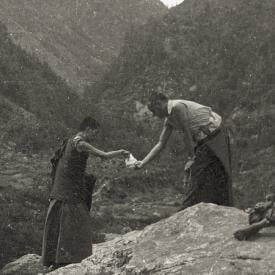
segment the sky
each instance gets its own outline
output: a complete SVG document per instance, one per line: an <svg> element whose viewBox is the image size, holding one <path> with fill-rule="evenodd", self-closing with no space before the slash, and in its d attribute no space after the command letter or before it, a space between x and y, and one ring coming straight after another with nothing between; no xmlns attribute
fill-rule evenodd
<svg viewBox="0 0 275 275"><path fill-rule="evenodd" d="M169 7L169 8L179 4L184 1L182 0L161 0L165 5Z"/></svg>

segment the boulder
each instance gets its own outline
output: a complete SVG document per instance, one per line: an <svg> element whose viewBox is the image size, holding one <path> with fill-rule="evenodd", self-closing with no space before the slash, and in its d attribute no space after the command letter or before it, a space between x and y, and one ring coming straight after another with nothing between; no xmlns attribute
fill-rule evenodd
<svg viewBox="0 0 275 275"><path fill-rule="evenodd" d="M46 270L42 265L40 262L41 257L35 254L28 254L20 258L15 261L8 264L3 268L0 274L5 275L37 275L37 274L45 272Z"/></svg>
<svg viewBox="0 0 275 275"><path fill-rule="evenodd" d="M86 275L90 274L97 275L102 274L115 275L170 274L227 274L275 274L275 228L271 227L263 230L252 240L240 242L233 238L233 231L247 225L247 214L239 209L209 204L201 203L180 212L168 218L148 226L143 231L133 231L107 242L95 245L93 255L78 264L72 264L49 273L53 275ZM7 265L4 269L5 274L15 274L6 272Z"/></svg>

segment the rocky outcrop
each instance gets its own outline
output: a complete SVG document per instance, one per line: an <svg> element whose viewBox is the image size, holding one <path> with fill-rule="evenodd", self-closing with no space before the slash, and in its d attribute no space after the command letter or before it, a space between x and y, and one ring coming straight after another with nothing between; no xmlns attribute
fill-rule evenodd
<svg viewBox="0 0 275 275"><path fill-rule="evenodd" d="M22 275L37 274L41 273L46 272L46 268L43 268L43 267L40 262L40 256L39 256L35 254L28 254L9 264L5 266L6 267L2 270L1 274L18 274Z"/></svg>
<svg viewBox="0 0 275 275"><path fill-rule="evenodd" d="M135 230L141 230L146 226L168 217L177 212L183 199L183 190L180 189L182 183L170 183L165 175L171 173L171 170L165 171L159 171L156 173L146 173L146 171L125 171L125 169L120 172L122 175L115 178L99 178L97 184L98 188L93 195L93 205L91 214L96 230L98 234L120 234Z"/></svg>
<svg viewBox="0 0 275 275"><path fill-rule="evenodd" d="M170 10L167 15L127 35L120 55L107 74L96 92L98 96L93 98L101 104L101 112L112 108L112 117L126 112L125 119L143 119L143 136L154 141L159 135L152 131L155 127L155 121L137 108L136 102L146 103L152 91L162 92L172 98L183 98L201 103L210 106L223 117L224 121L228 122L227 126L233 127L235 144L232 148L233 184L238 194L234 195L235 201L239 208L248 207L264 197L266 192L272 191L274 184L274 177L273 173L275 148L273 138L275 132L274 123L275 87L272 76L273 72L270 68L275 64L274 43L274 38L270 36L275 26L271 11L275 11L275 2L266 0L249 1L245 0L185 0L178 6ZM179 142L171 142L170 151L179 157L181 148L174 148ZM134 131L130 128L125 130L128 136ZM143 116L137 117L136 110ZM118 106L117 112L111 106ZM182 136L177 136L178 140L182 140ZM162 163L167 163L166 158ZM107 99L103 103L102 98Z"/></svg>
<svg viewBox="0 0 275 275"><path fill-rule="evenodd" d="M53 275L96 274L129 274L133 275L142 274L237 274L275 274L274 250L275 240L275 229L271 227L262 231L253 241L241 242L234 239L232 234L236 229L244 226L247 222L247 214L237 209L202 203L177 213L169 218L160 221L147 227L141 231L134 231L108 242L95 245L93 255L80 263L68 266L49 273ZM16 274L15 262L6 266L2 271L5 275ZM18 264L18 269L23 266ZM26 258L20 258L22 262Z"/></svg>

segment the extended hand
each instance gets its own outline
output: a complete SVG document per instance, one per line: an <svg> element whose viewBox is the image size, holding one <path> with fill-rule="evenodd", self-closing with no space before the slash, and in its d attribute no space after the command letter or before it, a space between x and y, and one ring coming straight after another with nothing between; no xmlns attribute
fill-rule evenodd
<svg viewBox="0 0 275 275"><path fill-rule="evenodd" d="M137 161L135 164L135 168L138 169L139 169L143 168L144 164L143 161Z"/></svg>
<svg viewBox="0 0 275 275"><path fill-rule="evenodd" d="M194 159L189 159L186 163L184 169L186 171L190 170L192 165L193 165L194 161Z"/></svg>

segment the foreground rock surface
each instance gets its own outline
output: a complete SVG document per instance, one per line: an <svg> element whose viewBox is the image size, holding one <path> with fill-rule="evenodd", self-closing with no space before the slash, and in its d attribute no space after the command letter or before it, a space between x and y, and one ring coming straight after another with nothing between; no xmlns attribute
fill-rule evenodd
<svg viewBox="0 0 275 275"><path fill-rule="evenodd" d="M5 275L6 274L11 274L26 275L33 274L46 273L47 269L40 264L40 259L41 257L35 254L28 254L11 263L7 264L0 273L1 274Z"/></svg>
<svg viewBox="0 0 275 275"><path fill-rule="evenodd" d="M143 231L134 231L108 242L94 245L94 255L77 264L69 265L48 274L55 275L74 275L103 274L114 275L123 274L127 275L148 274L241 274L275 274L275 228L269 228L264 230L252 241L239 242L232 237L232 233L237 229L247 224L247 216L243 211L233 208L201 203L178 213L166 219L146 227ZM9 264L2 270L3 274L16 274L14 267L9 273Z"/></svg>

